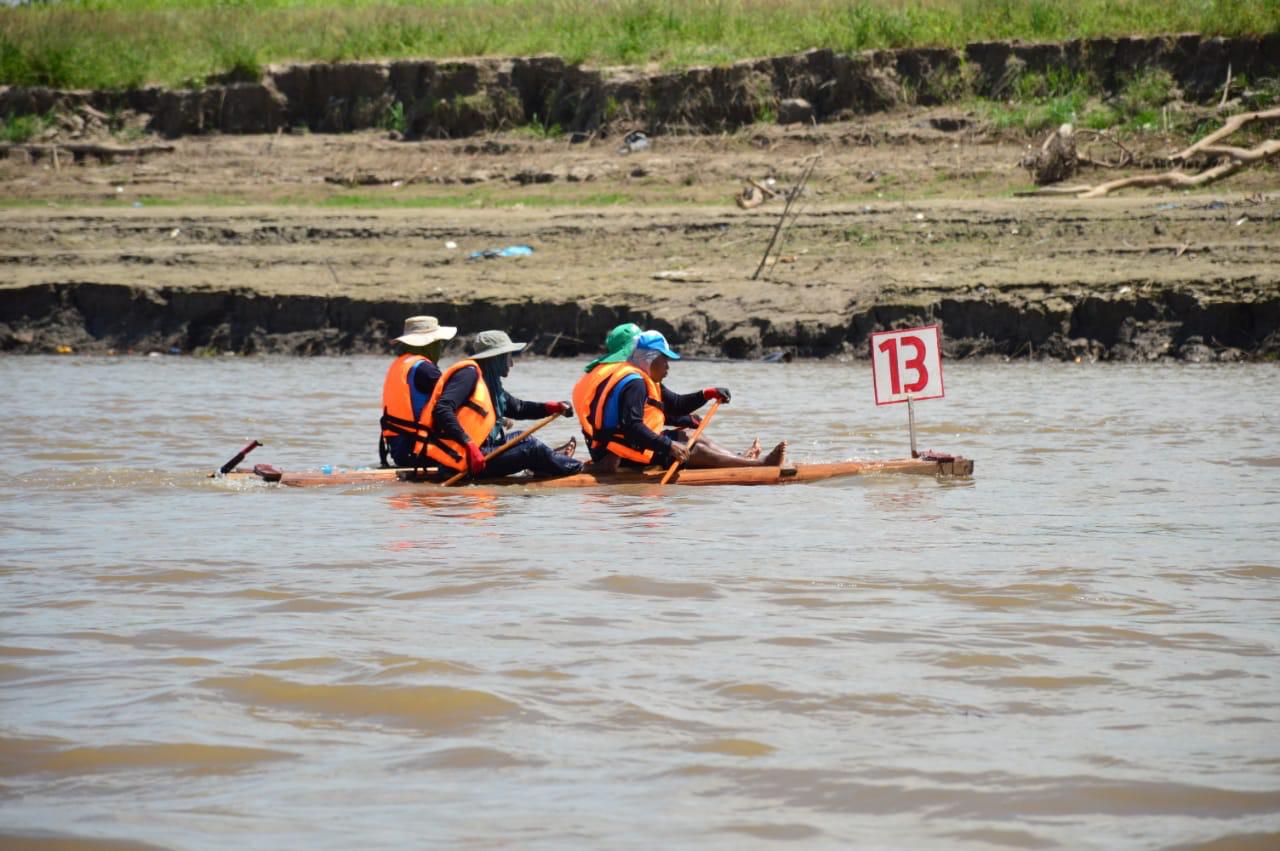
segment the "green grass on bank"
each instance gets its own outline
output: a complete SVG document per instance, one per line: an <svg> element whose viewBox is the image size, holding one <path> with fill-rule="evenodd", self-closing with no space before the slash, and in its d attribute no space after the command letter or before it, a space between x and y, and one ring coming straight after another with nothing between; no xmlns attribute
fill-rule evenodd
<svg viewBox="0 0 1280 851"><path fill-rule="evenodd" d="M1155 130L1185 134L1197 139L1205 133L1195 125L1204 120L1193 110L1184 109L1182 94L1171 74L1162 68L1146 68L1124 79L1115 95L1105 96L1096 80L1067 70L1047 74L1029 73L1015 80L1007 101L980 100L976 106L995 129L1011 129L1037 132L1066 123L1093 130L1119 130L1129 134ZM1238 77L1233 79L1231 92L1241 98L1231 111L1269 108L1280 102L1280 80L1271 78L1254 81ZM1217 123L1210 121L1208 129L1216 129Z"/></svg>
<svg viewBox="0 0 1280 851"><path fill-rule="evenodd" d="M27 115L15 116L0 117L0 141L18 144L22 144L29 141L45 129L52 120L51 116Z"/></svg>
<svg viewBox="0 0 1280 851"><path fill-rule="evenodd" d="M622 192L602 192L558 195L549 193L535 194L501 192L486 188L464 188L448 194L413 195L404 196L381 192L326 194L311 196L281 195L267 198L234 194L208 194L159 197L144 194L130 197L106 196L55 200L0 194L0 209L50 206L55 208L70 207L136 208L278 206L283 207L350 209L510 209L518 208L545 209L568 207L603 207L643 203L637 194ZM659 200L664 205L695 203L672 196Z"/></svg>
<svg viewBox="0 0 1280 851"><path fill-rule="evenodd" d="M1136 131L1163 127L1169 116L1166 106L1179 100L1180 93L1170 73L1162 68L1148 68L1126 79L1115 96L1103 101L1095 96L1101 87L1087 76L1066 71L1046 74L1032 73L1024 75L1015 82L1008 102L983 102L984 111L994 128L1037 131L1067 123L1094 130L1117 128Z"/></svg>
<svg viewBox="0 0 1280 851"><path fill-rule="evenodd" d="M1261 34L1280 30L1280 0L859 0L424 0L68 0L0 8L0 84L121 89L152 83L171 85L194 84L223 73L256 74L265 63L293 60L342 61L410 57L555 54L573 62L634 65L654 62L673 68L826 47L840 51L920 45L958 46L971 41L998 39L1055 40L1090 36L1199 32L1208 35Z"/></svg>

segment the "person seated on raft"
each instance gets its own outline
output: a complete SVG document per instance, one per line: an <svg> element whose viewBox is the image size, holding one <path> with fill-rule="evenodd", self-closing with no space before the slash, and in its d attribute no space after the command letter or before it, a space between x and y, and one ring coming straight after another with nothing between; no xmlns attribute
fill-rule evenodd
<svg viewBox="0 0 1280 851"><path fill-rule="evenodd" d="M456 335L457 327L442 326L435 316L412 316L405 320L403 334L392 341L396 356L385 375L382 396L383 407L379 445L381 467L389 467L388 456L399 466L414 466L414 447L420 431L419 423L424 408L431 397L441 373L437 365L445 343Z"/></svg>
<svg viewBox="0 0 1280 851"><path fill-rule="evenodd" d="M679 395L662 386L672 360L681 359L670 347L662 333L648 330L636 338L633 352L622 362L595 369L581 380L589 384L575 391L576 398L589 400L585 412L580 407L578 415L592 455L591 472L604 473L615 471L620 463L627 467L666 466L677 460L692 468L779 466L785 461L786 441L780 443L764 458L739 456L701 437L691 450L687 447L688 435L678 428L661 431L664 426L690 426L692 412L714 398L726 404L731 398L728 388L714 387Z"/></svg>
<svg viewBox="0 0 1280 851"><path fill-rule="evenodd" d="M474 339L475 354L450 366L439 379L430 402L429 437L418 447L430 460L453 471L468 471L472 477L501 477L527 470L541 476L563 476L580 472L584 464L571 456L575 442L557 451L532 436L522 440L488 463L484 456L523 432L505 433L504 419L532 419L557 414L569 417L574 413L569 402L525 402L507 392L502 383L513 365L512 355L522 350L526 343L516 343L502 330L490 330L478 333Z"/></svg>
<svg viewBox="0 0 1280 851"><path fill-rule="evenodd" d="M636 340L643 331L635 323L625 323L614 327L605 337L605 354L589 362L584 369L585 375L576 383L572 396L573 405L588 441L590 441L590 427L585 418L590 406L590 393L599 386L591 374L612 365L625 362L634 350ZM677 418L670 424L682 428L695 428L700 421L696 413ZM758 437L741 457L753 460L761 455L761 447ZM708 448L729 451L704 436L699 439L699 444L705 441Z"/></svg>

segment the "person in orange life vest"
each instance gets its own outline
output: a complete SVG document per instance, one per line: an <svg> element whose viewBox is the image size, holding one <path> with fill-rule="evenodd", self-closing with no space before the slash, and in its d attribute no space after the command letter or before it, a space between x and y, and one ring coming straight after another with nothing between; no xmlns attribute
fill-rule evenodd
<svg viewBox="0 0 1280 851"><path fill-rule="evenodd" d="M388 468L388 456L399 466L411 466L415 463L414 446L420 432L419 421L424 407L431 397L441 373L436 365L446 342L456 335L457 327L442 326L435 316L413 316L405 320L404 333L392 341L397 356L385 375L383 389L383 407L379 453L382 466Z"/></svg>
<svg viewBox="0 0 1280 851"><path fill-rule="evenodd" d="M640 327L633 323L623 323L610 330L605 339L605 353L586 364L583 374L575 384L571 398L585 438L590 445L592 429L587 417L591 404L591 395L600 388L601 379L616 369L613 365L624 363L633 351L636 339L641 333Z"/></svg>
<svg viewBox="0 0 1280 851"><path fill-rule="evenodd" d="M662 386L672 360L680 359L658 331L646 331L636 339L635 347L629 358L601 380L601 389L594 393L588 418L594 432L589 436L594 472L606 472L621 463L630 467L654 465L667 466L678 460L692 467L782 466L788 444L784 440L763 458L750 458L736 455L711 442L704 443L701 437L691 450L687 447L688 435L680 429L659 430L664 425L675 425L712 398L727 404L731 397L727 388L712 387L686 394L677 394Z"/></svg>
<svg viewBox="0 0 1280 851"><path fill-rule="evenodd" d="M642 334L641 328L633 323L625 323L612 328L605 339L605 354L589 362L584 369L584 373L575 386L572 397L573 405L589 445L592 440L593 428L587 418L591 407L592 397L618 368L610 365L625 363L633 352L637 338ZM669 419L669 424L681 428L696 428L700 421L696 414ZM761 450L758 438L741 457L752 460L759 457ZM708 447L728 452L703 435L698 442L706 441ZM664 389L664 398L674 395Z"/></svg>
<svg viewBox="0 0 1280 851"><path fill-rule="evenodd" d="M467 469L472 477L500 477L527 470L537 475L568 475L580 472L583 465L581 461L553 449L533 436L521 441L487 463L483 457L521 432L506 434L503 419L536 419L552 414L573 415L570 402L526 402L508 393L502 384L513 364L512 356L527 345L513 342L505 332L493 330L478 333L474 340L475 355L448 368L442 379L431 415L432 444L438 460L457 469ZM440 456L442 441L451 441L459 458L450 460ZM466 411L466 427L459 421L459 413Z"/></svg>

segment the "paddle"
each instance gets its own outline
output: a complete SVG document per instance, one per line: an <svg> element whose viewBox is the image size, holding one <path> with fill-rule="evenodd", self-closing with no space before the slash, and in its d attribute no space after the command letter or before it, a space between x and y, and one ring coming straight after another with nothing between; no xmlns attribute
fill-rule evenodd
<svg viewBox="0 0 1280 851"><path fill-rule="evenodd" d="M500 455L513 446L536 432L556 419L561 417L560 412L548 416L526 431L503 444L484 457L486 463ZM444 486L452 486L468 474L468 470L465 469L443 482Z"/></svg>
<svg viewBox="0 0 1280 851"><path fill-rule="evenodd" d="M256 448L265 445L256 440L253 440L223 465L219 469L220 474L225 475L229 473L251 452Z"/></svg>
<svg viewBox="0 0 1280 851"><path fill-rule="evenodd" d="M693 434L687 444L687 449L691 452L702 432L718 409L721 400L717 399L708 410L706 415L704 416ZM665 486L673 476L681 461L676 460L669 467L662 479L660 485Z"/></svg>

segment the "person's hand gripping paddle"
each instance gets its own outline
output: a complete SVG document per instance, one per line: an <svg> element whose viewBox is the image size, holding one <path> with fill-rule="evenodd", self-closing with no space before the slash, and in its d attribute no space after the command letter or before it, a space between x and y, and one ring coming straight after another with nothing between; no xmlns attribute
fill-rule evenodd
<svg viewBox="0 0 1280 851"><path fill-rule="evenodd" d="M515 445L565 414L558 412L548 416L527 430L503 444L484 457L486 464ZM443 482L444 486L452 486L468 475L469 470L465 469Z"/></svg>
<svg viewBox="0 0 1280 851"><path fill-rule="evenodd" d="M704 416L686 445L687 450L691 452L702 433L720 406L721 402L718 397ZM673 476L680 462L677 458L670 466L661 480L660 486L665 486Z"/></svg>

